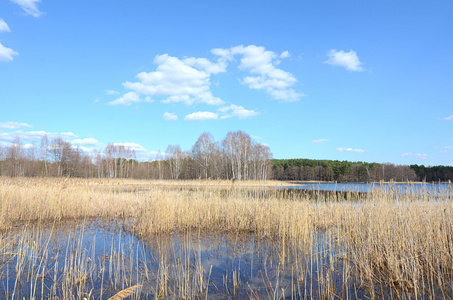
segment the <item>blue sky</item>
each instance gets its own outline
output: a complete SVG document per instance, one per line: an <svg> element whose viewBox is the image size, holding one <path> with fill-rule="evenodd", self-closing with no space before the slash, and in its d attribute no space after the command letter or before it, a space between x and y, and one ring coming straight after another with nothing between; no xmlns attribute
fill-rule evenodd
<svg viewBox="0 0 453 300"><path fill-rule="evenodd" d="M24 145L39 144L44 133L51 137L58 135L87 151L102 150L109 143L122 143L136 150L143 159L153 158L157 150L164 152L168 145L179 144L183 150L189 150L203 131L210 131L219 142L228 131L243 130L260 142L269 146L275 158L297 158L328 159L402 164L453 165L453 30L453 1L137 1L109 1L1 0L0 7L0 142L6 146L18 135Z"/></svg>

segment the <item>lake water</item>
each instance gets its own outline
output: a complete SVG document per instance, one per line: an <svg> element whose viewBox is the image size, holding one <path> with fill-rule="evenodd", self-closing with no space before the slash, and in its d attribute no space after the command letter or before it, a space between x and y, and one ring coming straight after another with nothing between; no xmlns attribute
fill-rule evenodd
<svg viewBox="0 0 453 300"><path fill-rule="evenodd" d="M332 191L357 192L369 192L377 189L392 190L402 193L406 192L419 194L428 191L435 194L440 193L451 193L452 189L451 184L445 183L385 183L381 184L377 183L369 184L371 183L327 183L321 182L319 183L299 183L295 186L289 186L285 188L309 190Z"/></svg>

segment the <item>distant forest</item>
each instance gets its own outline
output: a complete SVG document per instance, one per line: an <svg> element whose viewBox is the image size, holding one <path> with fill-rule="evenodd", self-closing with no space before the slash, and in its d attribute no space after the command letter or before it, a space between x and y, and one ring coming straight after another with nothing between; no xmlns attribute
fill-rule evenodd
<svg viewBox="0 0 453 300"><path fill-rule="evenodd" d="M119 178L154 179L209 179L266 180L272 177L272 155L268 146L256 142L244 131L227 132L226 137L221 141L215 141L210 133L204 131L189 151L183 151L179 145L169 145L164 153L159 153L149 161L138 161L134 150L121 144L108 144L102 151L87 153L60 137L49 139L45 135L41 140L40 145L24 146L19 138L9 145L0 147L0 176L49 177Z"/></svg>
<svg viewBox="0 0 453 300"><path fill-rule="evenodd" d="M272 161L273 169L273 178L277 180L282 180L307 181L311 180L316 181L358 182L389 181L424 181L428 182L437 181L441 181L445 182L453 180L453 167L449 166L438 166L426 167L422 165L396 165L389 163L380 164L378 163L354 162L333 160L292 159L275 159Z"/></svg>
<svg viewBox="0 0 453 300"><path fill-rule="evenodd" d="M179 145L169 145L164 153L159 153L150 161L141 161L137 159L135 151L121 144L109 144L101 151L86 153L60 137L49 139L46 135L40 140L40 145L24 146L19 138L5 147L0 144L0 176L47 177L119 178L154 179L225 179L248 180L265 180L269 179L303 181L313 180L318 181L355 182L388 181L444 181L453 180L453 167L445 166L428 167L415 165L408 166L402 165L326 160L298 159L273 159L269 147L255 141L246 133L242 131L228 132L223 140L217 142L209 132L203 132L189 151L183 151Z"/></svg>

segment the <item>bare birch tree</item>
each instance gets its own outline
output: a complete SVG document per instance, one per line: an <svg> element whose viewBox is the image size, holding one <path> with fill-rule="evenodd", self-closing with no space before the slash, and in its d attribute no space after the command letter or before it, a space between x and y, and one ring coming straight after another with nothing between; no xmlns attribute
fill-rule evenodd
<svg viewBox="0 0 453 300"><path fill-rule="evenodd" d="M212 135L208 132L204 132L198 139L192 148L192 157L195 163L196 163L196 167L198 171L197 174L203 175L199 177L202 177L206 179L212 176L212 172L214 161L214 157L216 150L217 146Z"/></svg>
<svg viewBox="0 0 453 300"><path fill-rule="evenodd" d="M47 135L44 135L41 139L40 152L41 150L41 158L44 163L44 176L48 176L49 175L48 168L48 160L47 162L48 157L49 143Z"/></svg>
<svg viewBox="0 0 453 300"><path fill-rule="evenodd" d="M183 154L179 145L170 145L167 147L166 154L167 160L169 164L170 169L170 173L171 179L178 179L180 175L183 159Z"/></svg>

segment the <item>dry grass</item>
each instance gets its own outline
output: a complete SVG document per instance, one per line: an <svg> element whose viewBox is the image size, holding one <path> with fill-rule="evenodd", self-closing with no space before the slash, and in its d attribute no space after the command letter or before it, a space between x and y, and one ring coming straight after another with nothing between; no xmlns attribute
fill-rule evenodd
<svg viewBox="0 0 453 300"><path fill-rule="evenodd" d="M356 201L352 202L329 201L334 194L316 193L313 201L313 194L294 192L273 188L287 185L281 182L239 182L210 180L180 181L150 181L94 179L0 178L0 227L6 235L24 224L71 220L102 219L123 221L126 229L147 240L163 234L183 233L212 234L234 236L253 236L256 243L267 240L272 242L276 249L273 253L285 274L291 269L292 283L282 292L277 281L282 275L274 276L275 282L263 275L267 295L271 298L287 297L299 298L354 299L366 294L372 297L409 298L452 298L453 280L453 206L451 200L451 188L435 199L429 191L419 194L403 193L391 187L371 194L351 194ZM199 261L190 263L180 260L173 271L169 270L168 251L161 256L155 290L157 296L169 297L169 275L175 276L180 297L200 297L209 287L209 271L202 269ZM255 299L263 296L251 287L248 296ZM238 286L238 274L233 272L231 287ZM175 257L191 257L188 248ZM11 251L4 238L1 247L6 252ZM308 277L315 278L315 283L306 281ZM194 272L191 266L199 270Z"/></svg>

